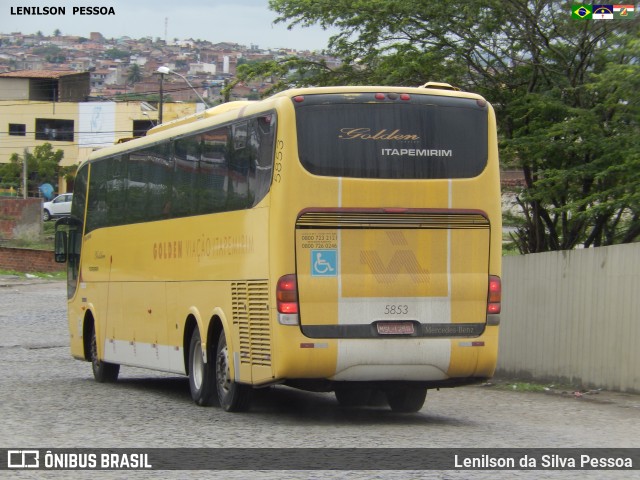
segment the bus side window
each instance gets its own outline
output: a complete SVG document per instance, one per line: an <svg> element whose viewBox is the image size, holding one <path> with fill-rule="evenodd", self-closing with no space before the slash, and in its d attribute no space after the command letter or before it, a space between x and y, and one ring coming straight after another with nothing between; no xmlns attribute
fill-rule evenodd
<svg viewBox="0 0 640 480"><path fill-rule="evenodd" d="M248 144L249 128L249 122L245 120L232 125L232 141L233 147L228 150L229 172L229 186L226 206L225 210L229 211L240 210L249 208L249 194L247 174L249 169L251 158L251 148L247 148Z"/></svg>
<svg viewBox="0 0 640 480"><path fill-rule="evenodd" d="M193 137L188 137L179 139L174 142L174 164L173 187L173 215L176 217L182 217L194 215L199 211L198 177L200 171L201 155L203 140L203 136L199 134Z"/></svg>
<svg viewBox="0 0 640 480"><path fill-rule="evenodd" d="M230 149L230 127L222 127L217 129L208 131L202 134L202 145L200 169L198 176L197 190L198 194L198 214L204 214L224 211L227 201L227 195L229 188L229 164L228 153Z"/></svg>
<svg viewBox="0 0 640 480"><path fill-rule="evenodd" d="M275 113L258 117L252 120L250 131L250 142L252 154L248 177L251 206L255 206L262 200L269 190L272 176L273 163L276 126L276 118Z"/></svg>

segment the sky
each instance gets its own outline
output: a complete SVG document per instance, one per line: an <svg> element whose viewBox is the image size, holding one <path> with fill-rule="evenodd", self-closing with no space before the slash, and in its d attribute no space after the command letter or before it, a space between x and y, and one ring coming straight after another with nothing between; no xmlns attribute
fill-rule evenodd
<svg viewBox="0 0 640 480"><path fill-rule="evenodd" d="M166 38L170 43L175 37L182 40L189 38L207 40L214 43L231 42L246 45L257 45L261 48L294 48L300 50L320 50L326 47L329 38L333 32L325 31L319 27L287 29L285 24L272 24L278 15L268 8L268 0L50 0L0 0L0 33L20 32L24 34L40 32L50 36L58 28L63 34L88 37L90 32L100 32L107 38L126 36L133 38L151 37L165 39L165 18L166 20ZM66 7L66 14L51 15L16 14L19 7ZM116 15L74 15L72 11L73 6L113 7Z"/></svg>

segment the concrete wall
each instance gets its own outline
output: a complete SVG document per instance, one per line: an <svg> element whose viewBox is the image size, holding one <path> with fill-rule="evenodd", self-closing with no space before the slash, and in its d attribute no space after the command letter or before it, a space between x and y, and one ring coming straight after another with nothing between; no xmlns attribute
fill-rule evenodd
<svg viewBox="0 0 640 480"><path fill-rule="evenodd" d="M6 240L15 239L37 239L41 237L43 232L42 217L42 200L39 198L33 198L23 199L12 197L0 197L0 239Z"/></svg>
<svg viewBox="0 0 640 480"><path fill-rule="evenodd" d="M28 100L29 96L29 80L20 78L2 78L2 88L0 91L0 100ZM14 124L18 122L10 122Z"/></svg>
<svg viewBox="0 0 640 480"><path fill-rule="evenodd" d="M621 391L640 392L640 243L581 250L555 252L503 258L503 296L498 374L540 380L561 381Z"/></svg>

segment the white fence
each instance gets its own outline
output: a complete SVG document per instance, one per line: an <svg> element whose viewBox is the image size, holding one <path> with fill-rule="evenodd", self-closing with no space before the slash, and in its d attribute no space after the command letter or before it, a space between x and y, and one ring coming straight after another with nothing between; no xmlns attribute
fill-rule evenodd
<svg viewBox="0 0 640 480"><path fill-rule="evenodd" d="M626 245L508 257L503 258L503 296L499 350L498 374L541 380L561 381L619 391L640 392L640 243Z"/></svg>

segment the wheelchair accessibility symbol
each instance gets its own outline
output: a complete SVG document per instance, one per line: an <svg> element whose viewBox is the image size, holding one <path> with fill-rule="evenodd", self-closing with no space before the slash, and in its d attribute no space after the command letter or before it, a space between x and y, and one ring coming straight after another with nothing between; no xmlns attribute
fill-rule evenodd
<svg viewBox="0 0 640 480"><path fill-rule="evenodd" d="M324 250L311 250L311 276L318 277L330 277L337 276L337 250L330 249L330 250L322 249Z"/></svg>

